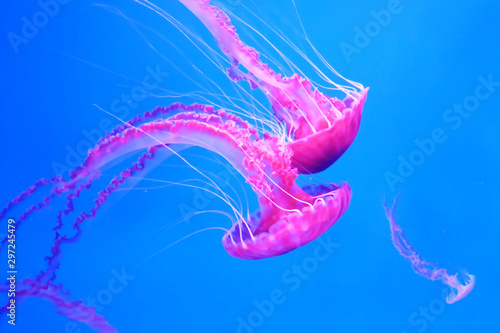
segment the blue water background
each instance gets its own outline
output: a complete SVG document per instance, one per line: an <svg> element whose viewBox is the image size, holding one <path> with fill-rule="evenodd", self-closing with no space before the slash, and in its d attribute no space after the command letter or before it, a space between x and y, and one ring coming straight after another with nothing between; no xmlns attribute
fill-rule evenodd
<svg viewBox="0 0 500 333"><path fill-rule="evenodd" d="M347 214L321 238L337 245L324 262L314 259L318 241L283 256L252 262L230 257L222 247L220 229L199 233L155 255L171 243L195 231L216 226L229 228L231 220L219 214L202 214L165 231L183 218L183 210L227 210L227 206L190 188L177 186L157 188L162 182L138 182L138 190L120 191L85 228L81 241L65 249L58 280L78 300L101 297L99 312L121 332L408 332L494 332L499 330L499 254L500 86L494 86L487 96L466 117L448 118L453 105L473 100L482 78L500 82L499 1L402 1L388 23L362 43L355 39L357 27L363 30L374 21L373 13L390 8L392 1L295 1L306 32L318 51L343 75L370 88L358 137L342 158L319 177L331 182L348 181L354 192ZM68 165L68 151L86 148L87 134L120 123L97 107L112 112L113 106L122 106L127 119L157 106L179 101L187 103L204 101L187 93L205 88L214 95L223 91L238 98L232 85L189 40L162 17L132 1L68 1L15 52L8 33L22 34L23 16L30 20L42 9L36 0L5 3L1 15L0 146L0 202L2 206L41 177L52 177L56 166ZM454 273L466 271L477 276L477 283L470 295L453 306L442 302L443 285L419 277L393 247L382 205L385 196L389 201L400 192L401 196L396 216L411 242L424 258ZM289 38L317 64L322 65L306 42L291 1L225 1L226 7L264 34L307 74L319 81L312 67L245 9L250 8L269 25ZM42 259L49 253L56 212L64 207L62 201L31 219L17 232L19 278L33 276L45 267ZM91 332L85 325L73 323L57 313L49 302L31 298L19 304L15 329L0 317L0 332ZM174 0L157 3L213 48L215 43L194 16ZM157 68L167 74L145 100L127 106L119 99L141 84L143 77ZM175 158L155 168L147 176L157 180L178 181L199 176ZM77 204L77 211L88 210L97 191L135 159L126 160L109 171ZM283 64L287 64L264 41L238 21L238 31L244 41ZM402 160L423 156L415 140L426 141L437 131L441 140L412 170L398 171ZM197 149L185 153L203 172L227 172L219 165L202 158L215 156ZM110 280L124 272L131 278L111 293ZM245 202L240 178L230 176L238 196ZM306 265L311 273L294 274L294 266ZM1 253L0 270L6 270L6 253ZM255 209L255 198L249 190L249 209ZM358 49L346 57L346 44ZM176 91L181 97L159 97ZM399 176L392 187L387 178ZM0 234L8 228L2 220Z"/></svg>

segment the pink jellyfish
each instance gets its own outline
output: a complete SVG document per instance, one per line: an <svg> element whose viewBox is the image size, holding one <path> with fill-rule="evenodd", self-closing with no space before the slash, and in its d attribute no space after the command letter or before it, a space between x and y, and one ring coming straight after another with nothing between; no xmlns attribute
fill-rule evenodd
<svg viewBox="0 0 500 333"><path fill-rule="evenodd" d="M475 284L475 276L465 273L464 276L464 285L459 281L456 274L454 275L449 275L446 269L440 268L436 264L425 261L409 242L400 226L396 223L394 214L398 199L396 196L392 208L389 208L384 201L384 206L387 217L390 223L391 232L393 244L402 256L411 261L413 270L418 274L433 281L438 280L451 288L451 293L447 296L446 301L449 304L457 302L469 294L472 290Z"/></svg>
<svg viewBox="0 0 500 333"><path fill-rule="evenodd" d="M344 92L346 96L343 101L336 98L327 96L314 87L310 81L296 74L291 77L283 77L271 70L269 66L261 61L259 53L254 49L244 44L240 39L228 16L220 9L210 4L209 0L180 0L189 10L198 17L209 30L217 42L221 50L230 60L232 65L228 72L229 76L234 80L247 80L253 88L262 90L271 103L272 109L277 120L286 124L289 141L287 143L293 151L292 164L301 173L316 173L324 170L336 161L347 149L351 144L356 136L360 125L363 105L365 101L368 88L364 88L361 84L344 78L329 66L332 71L353 86L344 86L327 79L337 89ZM245 73L240 69L240 65L249 72Z"/></svg>

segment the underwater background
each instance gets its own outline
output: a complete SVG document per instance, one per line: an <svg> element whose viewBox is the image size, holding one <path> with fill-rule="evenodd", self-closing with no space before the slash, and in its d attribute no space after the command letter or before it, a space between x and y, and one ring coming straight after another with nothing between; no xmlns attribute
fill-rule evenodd
<svg viewBox="0 0 500 333"><path fill-rule="evenodd" d="M296 10L291 0L219 1L242 21L232 19L242 40L265 56L283 65L278 53L251 28L255 28L306 73L317 80L313 68L274 32L284 35L319 66L323 66L304 37L297 13L311 43L336 70L346 77L370 88L358 136L348 151L332 167L316 176L328 182L348 181L354 193L348 212L320 239L280 257L248 262L228 256L221 244L222 230L201 231L169 247L187 235L209 227L230 227L230 220L221 214L206 211L229 211L225 204L202 190L168 183L199 177L176 157L165 161L146 176L110 198L96 218L86 222L83 238L64 251L57 280L77 299L89 301L120 332L407 332L491 332L500 331L498 297L500 213L500 113L500 3L496 1L295 1ZM50 0L6 2L1 13L0 148L0 207L41 178L67 172L81 162L87 149L120 122L102 109L126 120L152 109L178 101L188 104L224 100L223 93L237 97L233 83L180 31L159 15L133 1L106 0L102 2L59 0L56 7L46 7ZM389 202L401 192L396 218L411 242L427 261L435 262L452 273L467 272L476 276L476 287L466 298L450 306L443 301L445 286L418 276L394 248L382 204L385 197ZM18 279L35 275L45 268L44 257L50 253L56 213L65 205L61 202L33 216L17 233ZM0 320L0 332L92 332L89 328L56 313L50 302L32 298L18 304L15 328L4 314ZM256 210L255 198L249 187L214 155L198 148L182 154L209 175L230 181L227 191L244 202L250 211ZM214 49L217 45L199 21L176 0L154 2ZM121 161L94 186L100 188L135 158ZM78 210L88 210L98 190L90 191L78 202ZM327 260L317 261L313 256L318 245L328 252ZM25 23L43 19L43 10L51 14L30 32ZM149 74L156 78L155 88L144 87L143 78ZM8 268L5 250L0 257L0 273ZM0 235L5 236L8 227L2 220ZM268 103L256 92L252 92L267 107ZM147 93L133 98L137 91ZM306 265L309 272L297 269ZM7 295L0 295L3 305Z"/></svg>

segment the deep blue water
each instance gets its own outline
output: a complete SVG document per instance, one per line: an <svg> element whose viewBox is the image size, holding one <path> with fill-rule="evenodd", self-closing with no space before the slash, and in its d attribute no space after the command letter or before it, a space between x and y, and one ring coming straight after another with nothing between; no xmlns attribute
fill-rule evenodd
<svg viewBox="0 0 500 333"><path fill-rule="evenodd" d="M121 332L472 332L498 332L499 220L500 66L499 1L355 1L296 1L297 10L310 40L330 64L346 77L370 87L359 134L348 152L319 177L329 182L348 181L354 194L347 213L320 240L331 244L332 253L319 263L313 256L320 242L316 241L283 256L257 261L245 261L228 256L221 244L222 230L200 232L166 249L168 245L196 231L211 227L230 227L230 220L221 214L205 213L178 224L190 212L228 209L226 205L199 190L160 182L199 178L178 159L165 160L146 176L157 181L142 181L113 196L94 219L86 223L81 241L65 248L57 280L78 300L94 302L99 312ZM224 92L240 99L231 83L173 24L134 1L64 1L44 23L41 4L33 0L5 3L1 21L0 140L0 202L2 206L41 177L49 177L76 164L103 131L120 123L99 108L128 119L159 105L213 101ZM314 70L268 27L280 32L306 53L317 66L322 64L305 40L291 1L223 1L228 9L264 35L308 76L320 81ZM444 286L416 275L392 245L389 227L381 204L385 196L391 201L400 192L401 196L396 216L411 242L424 258L453 273L466 271L478 277L475 288L466 298L451 306L442 301ZM17 232L17 279L34 276L45 267L44 257L49 254L57 212L65 206L62 200L28 220ZM18 303L15 328L4 314L0 319L0 332L91 332L88 328L56 313L51 303L37 298ZM198 148L183 154L205 172L230 180L235 198L246 201L243 188L247 191L250 210L255 209L255 198L240 178L211 160L216 156ZM156 2L208 46L215 47L214 42L195 17L176 1ZM242 39L279 64L286 65L276 52L245 25L234 20ZM135 159L120 162L77 201L76 211L88 210L98 190ZM143 98L129 97L143 87L143 77L155 71L158 84ZM7 253L3 251L0 260L1 271L7 271ZM34 32L23 26L36 19L39 25ZM0 224L0 235L7 232L5 219ZM296 271L305 264L310 273ZM22 210L14 210L11 217L17 217Z"/></svg>

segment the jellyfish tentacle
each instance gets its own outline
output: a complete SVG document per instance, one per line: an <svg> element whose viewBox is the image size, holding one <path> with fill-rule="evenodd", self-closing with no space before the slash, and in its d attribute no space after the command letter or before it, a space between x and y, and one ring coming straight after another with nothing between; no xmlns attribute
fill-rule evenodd
<svg viewBox="0 0 500 333"><path fill-rule="evenodd" d="M234 121L235 125L245 128L250 129L249 124L239 117L220 109L216 109L211 105L202 104L196 103L188 105L181 103L174 103L166 107L158 107L151 111L148 111L141 115L135 117L121 125L118 126L107 134L106 137L112 136L122 132L128 128L135 127L147 121L151 121L166 116L171 117L179 113L190 113L194 112L198 114L213 114L219 116L221 119ZM254 133L257 137L257 131L251 129Z"/></svg>
<svg viewBox="0 0 500 333"><path fill-rule="evenodd" d="M69 292L63 289L62 285L49 284L42 286L39 281L31 279L25 279L22 283L18 284L16 294L18 298L26 299L31 297L35 297L48 300L55 306L56 312L72 320L83 323L93 330L105 333L114 333L118 331L110 324L106 320L102 315L98 314L94 308L80 301L71 300ZM8 303L0 308L0 312L7 312Z"/></svg>
<svg viewBox="0 0 500 333"><path fill-rule="evenodd" d="M20 204L40 189L41 187L53 184L59 184L65 181L61 175L56 175L51 179L47 179L43 178L39 180L32 185L27 189L13 199L4 207L0 213L0 220L4 218L10 210ZM56 195L56 193L53 193L49 196L45 197L39 202L33 205L26 210L16 220L16 227L19 231L19 227L24 224L23 222L34 212L38 211L49 205L51 201ZM6 243L8 239L7 235L5 238L0 241L0 251L2 250Z"/></svg>
<svg viewBox="0 0 500 333"><path fill-rule="evenodd" d="M0 212L0 219L2 219L13 207L32 195L43 186L56 183L63 181L62 176L57 175L50 179L41 178L41 179L37 181L27 189L10 201Z"/></svg>
<svg viewBox="0 0 500 333"><path fill-rule="evenodd" d="M99 192L97 197L94 201L94 206L91 208L90 213L82 212L75 219L73 223L73 229L77 231L73 236L69 237L60 235L59 231L63 226L62 217L66 215L73 210L72 204L69 204L67 209L61 212L58 216L58 223L55 229L56 235L51 251L52 255L46 258L48 269L38 276L39 281L47 283L56 279L55 273L59 267L61 251L61 246L64 244L74 243L82 236L81 229L81 224L87 220L95 217L100 207L107 201L108 197L118 189L120 185L124 184L128 179L138 172L144 170L146 163L155 158L155 151L160 147L154 146L148 149L131 167L124 170L117 177L113 178L107 187ZM94 179L90 179L85 186L81 186L80 189L89 188ZM80 192L76 192L72 199L79 196Z"/></svg>
<svg viewBox="0 0 500 333"><path fill-rule="evenodd" d="M70 319L84 323L90 327L98 330L102 332L116 332L116 330L106 321L104 317L96 313L94 309L78 301L73 301L69 299L69 293L62 290L62 286L53 284L56 277L56 272L60 265L61 247L63 244L76 242L81 236L80 224L86 220L94 217L98 210L106 201L109 195L116 191L125 181L136 173L143 170L147 161L152 160L155 156L155 150L160 147L152 147L129 168L120 173L120 176L114 178L104 190L100 191L90 214L83 212L75 219L74 226L77 231L75 235L70 237L60 235L59 232L62 226L62 217L73 211L73 200L79 197L82 190L89 188L94 179L88 179L86 184L80 184L75 191L67 196L66 209L60 212L57 219L58 223L54 230L56 234L52 248L52 255L46 258L48 266L46 270L41 272L35 279L29 278L22 281L18 286L17 296L20 301L30 297L37 297L51 301L56 307L56 311ZM4 290L7 285L0 285L0 290ZM7 304L0 309L0 312L5 311Z"/></svg>

